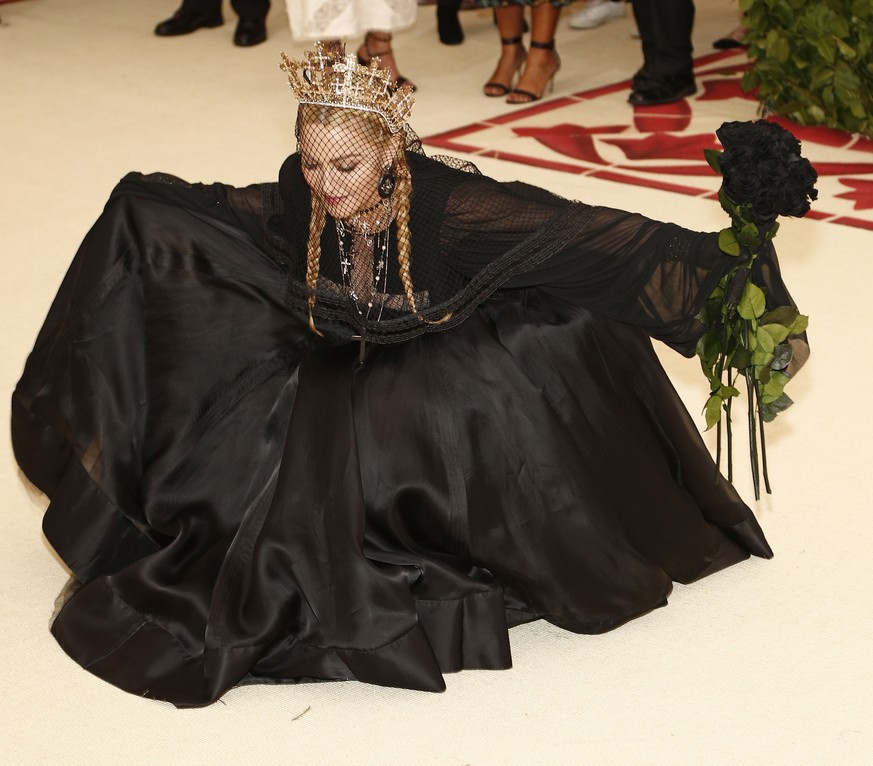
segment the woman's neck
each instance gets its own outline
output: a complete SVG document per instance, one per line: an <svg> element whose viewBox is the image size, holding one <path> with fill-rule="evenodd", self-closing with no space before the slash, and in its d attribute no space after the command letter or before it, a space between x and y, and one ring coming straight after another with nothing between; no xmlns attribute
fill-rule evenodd
<svg viewBox="0 0 873 766"><path fill-rule="evenodd" d="M393 221L394 213L390 198L380 199L375 204L368 208L361 210L342 220L342 225L346 228L366 234L378 232L387 229Z"/></svg>

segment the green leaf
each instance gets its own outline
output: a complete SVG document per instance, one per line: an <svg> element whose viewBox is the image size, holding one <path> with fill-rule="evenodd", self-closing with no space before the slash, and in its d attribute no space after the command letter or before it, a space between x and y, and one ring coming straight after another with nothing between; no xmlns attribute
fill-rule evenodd
<svg viewBox="0 0 873 766"><path fill-rule="evenodd" d="M704 409L706 424L706 430L708 430L718 423L721 417L722 399L716 395L711 395L707 401Z"/></svg>
<svg viewBox="0 0 873 766"><path fill-rule="evenodd" d="M783 64L789 60L790 54L790 45L788 39L784 37L779 37L778 34L773 36L772 41L769 45L769 55L777 61Z"/></svg>
<svg viewBox="0 0 873 766"><path fill-rule="evenodd" d="M731 358L730 365L735 368L740 370L744 370L752 365L751 355L748 349L739 346L733 354Z"/></svg>
<svg viewBox="0 0 873 766"><path fill-rule="evenodd" d="M849 45L845 42L837 37L835 41L839 51L840 55L849 60L854 60L857 56L857 50Z"/></svg>
<svg viewBox="0 0 873 766"><path fill-rule="evenodd" d="M751 248L761 245L762 239L758 226L753 223L745 223L735 235L738 242L747 247Z"/></svg>
<svg viewBox="0 0 873 766"><path fill-rule="evenodd" d="M740 246L732 229L727 228L720 231L718 240L719 248L727 254L734 256L739 256L741 252Z"/></svg>
<svg viewBox="0 0 873 766"><path fill-rule="evenodd" d="M784 387L790 379L784 372L772 372L769 379L763 387L763 392L769 396L771 396L775 399L782 395Z"/></svg>
<svg viewBox="0 0 873 766"><path fill-rule="evenodd" d="M795 307L787 306L781 306L777 308L769 311L760 317L760 324L781 324L790 329L799 316L799 312Z"/></svg>
<svg viewBox="0 0 873 766"><path fill-rule="evenodd" d="M823 60L829 64L833 64L836 59L836 54L837 50L834 41L828 38L818 38L815 42L816 47ZM785 59L778 59L784 63Z"/></svg>
<svg viewBox="0 0 873 766"><path fill-rule="evenodd" d="M740 395L740 393L738 389L732 386L726 385L721 385L716 394L718 396L723 400L726 400L732 397L736 397Z"/></svg>
<svg viewBox="0 0 873 766"><path fill-rule="evenodd" d="M709 327L715 324L721 318L723 302L723 289L717 288L713 292L712 297L709 298L702 308L698 318L703 325Z"/></svg>
<svg viewBox="0 0 873 766"><path fill-rule="evenodd" d="M722 174L720 159L723 153L713 149L707 148L703 150L706 161L713 170L720 175Z"/></svg>
<svg viewBox="0 0 873 766"><path fill-rule="evenodd" d="M757 367L769 366L771 364L773 357L773 350L769 351L759 347L752 354L752 363Z"/></svg>
<svg viewBox="0 0 873 766"><path fill-rule="evenodd" d="M700 357L701 361L704 365L704 369L712 369L714 366L721 351L720 332L716 328L705 333L699 338L696 348L696 354Z"/></svg>
<svg viewBox="0 0 873 766"><path fill-rule="evenodd" d="M762 405L759 409L762 419L766 422L772 422L778 414L792 405L793 401L784 393L779 397L771 402L762 403Z"/></svg>
<svg viewBox="0 0 873 766"><path fill-rule="evenodd" d="M732 220L736 220L741 214L739 205L728 196L723 185L719 188L718 197L722 207L728 214Z"/></svg>
<svg viewBox="0 0 873 766"><path fill-rule="evenodd" d="M771 354L773 353L776 344L771 334L764 327L759 327L755 335L758 341L758 349L764 352Z"/></svg>
<svg viewBox="0 0 873 766"><path fill-rule="evenodd" d="M775 345L780 343L788 337L790 330L790 328L777 323L760 324L761 330L766 331L772 338Z"/></svg>
<svg viewBox="0 0 873 766"><path fill-rule="evenodd" d="M790 331L790 335L798 335L806 331L809 321L809 316L800 314L791 326Z"/></svg>
<svg viewBox="0 0 873 766"><path fill-rule="evenodd" d="M749 280L746 284L741 298L737 307L738 312L743 318L751 320L763 315L766 307L766 299L762 290Z"/></svg>

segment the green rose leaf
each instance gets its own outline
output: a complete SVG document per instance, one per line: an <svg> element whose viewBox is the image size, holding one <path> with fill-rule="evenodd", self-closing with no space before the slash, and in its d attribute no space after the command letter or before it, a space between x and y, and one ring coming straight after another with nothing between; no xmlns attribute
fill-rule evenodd
<svg viewBox="0 0 873 766"><path fill-rule="evenodd" d="M763 387L763 393L774 398L775 399L782 395L784 387L789 380L789 376L782 372L772 372L769 379Z"/></svg>
<svg viewBox="0 0 873 766"><path fill-rule="evenodd" d="M765 331L772 337L774 344L778 344L785 340L788 336L790 331L789 327L776 323L760 324L760 330Z"/></svg>
<svg viewBox="0 0 873 766"><path fill-rule="evenodd" d="M698 341L696 348L696 353L700 358L705 373L713 369L721 352L720 335L718 330L713 329L705 333Z"/></svg>
<svg viewBox="0 0 873 766"><path fill-rule="evenodd" d="M719 151L714 149L706 148L704 151L704 155L707 162L714 171L720 175L722 174L720 163L720 159L723 154Z"/></svg>
<svg viewBox="0 0 873 766"><path fill-rule="evenodd" d="M778 221L775 221L772 225L766 234L765 239L768 240L772 240L775 236L778 231L780 225Z"/></svg>
<svg viewBox="0 0 873 766"><path fill-rule="evenodd" d="M804 332L808 328L809 316L800 314L791 326L790 331L790 335L797 335Z"/></svg>
<svg viewBox="0 0 873 766"><path fill-rule="evenodd" d="M752 363L757 367L768 367L772 361L773 357L773 352L759 347L752 354Z"/></svg>
<svg viewBox="0 0 873 766"><path fill-rule="evenodd" d="M762 419L766 422L772 422L779 413L782 412L793 404L793 400L784 393L773 401L762 405L759 409Z"/></svg>
<svg viewBox="0 0 873 766"><path fill-rule="evenodd" d="M745 319L753 320L763 315L766 307L766 298L761 288L749 281L746 284L741 298L737 307L738 313Z"/></svg>
<svg viewBox="0 0 873 766"><path fill-rule="evenodd" d="M760 317L760 324L781 324L790 329L800 314L796 308L788 306L782 306L767 312Z"/></svg>
<svg viewBox="0 0 873 766"><path fill-rule="evenodd" d="M758 246L761 242L761 238L758 226L753 223L745 223L735 235L738 242L750 248Z"/></svg>
<svg viewBox="0 0 873 766"><path fill-rule="evenodd" d="M726 228L719 232L718 242L720 250L732 256L739 256L741 252L740 246L734 232L731 228Z"/></svg>
<svg viewBox="0 0 873 766"><path fill-rule="evenodd" d="M708 398L704 409L706 424L706 430L708 430L718 423L721 417L722 400L718 395L714 394Z"/></svg>
<svg viewBox="0 0 873 766"><path fill-rule="evenodd" d="M776 344L772 335L763 327L759 327L757 332L755 334L758 341L758 349L765 352L772 354L774 351Z"/></svg>
<svg viewBox="0 0 873 766"><path fill-rule="evenodd" d="M753 365L750 351L743 347L738 347L732 355L730 362L730 366L740 370L744 370Z"/></svg>
<svg viewBox="0 0 873 766"><path fill-rule="evenodd" d="M726 400L731 397L736 397L740 395L740 393L738 389L732 386L726 385L721 385L717 392L717 394L721 399Z"/></svg>

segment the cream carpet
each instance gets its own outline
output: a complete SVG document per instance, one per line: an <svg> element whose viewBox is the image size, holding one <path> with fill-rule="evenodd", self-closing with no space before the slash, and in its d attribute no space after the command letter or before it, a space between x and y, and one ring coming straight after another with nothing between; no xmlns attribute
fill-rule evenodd
<svg viewBox="0 0 873 766"><path fill-rule="evenodd" d="M689 587L677 586L669 606L603 637L576 636L539 623L512 631L514 670L448 675L446 693L434 695L349 683L239 688L208 709L186 710L124 694L82 670L63 654L48 632L49 617L67 574L40 535L44 501L17 472L6 435L0 441L0 489L4 511L0 555L0 763L76 766L347 764L366 766L478 766L554 764L859 765L873 763L873 586L869 435L873 423L865 329L871 317L873 231L806 219L784 223L778 242L788 282L801 308L811 315L812 360L789 390L797 404L768 431L773 493L756 506L777 558L769 562L753 560ZM272 179L292 145L294 105L277 65L279 50L294 51L282 3L270 10L268 43L244 51L230 44L235 18L228 7L226 26L179 39L158 39L151 28L175 9L175 0L136 3L129 0L25 0L0 5L0 232L3 259L0 421L8 423L8 398L70 258L116 182L127 170L166 171L188 179L242 184ZM467 42L453 49L437 43L433 7L424 7L415 28L395 37L401 69L420 86L414 124L423 137L510 112L514 108L479 94L497 56L497 36L486 10L463 13ZM700 229L720 229L724 220L716 202L484 158L481 169L502 179L521 178L575 198L631 209ZM630 19L585 32L560 28L558 42L564 61L555 96L625 80L641 62ZM727 0L699 0L694 40L699 55L737 23L737 6ZM665 352L662 356L693 414L699 412L705 393L696 363ZM628 107L619 100L610 119L628 120ZM741 458L737 478L746 497L751 496Z"/></svg>

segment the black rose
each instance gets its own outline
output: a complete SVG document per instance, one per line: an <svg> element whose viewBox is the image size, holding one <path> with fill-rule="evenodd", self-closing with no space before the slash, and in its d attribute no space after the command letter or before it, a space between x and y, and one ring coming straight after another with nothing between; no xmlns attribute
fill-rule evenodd
<svg viewBox="0 0 873 766"><path fill-rule="evenodd" d="M724 189L733 202L751 204L755 222L767 227L778 215L803 216L809 209L809 202L818 198L814 185L818 177L813 167L800 153L800 143L790 132L773 122L761 120L748 122L726 122L715 132L724 149L720 159Z"/></svg>

